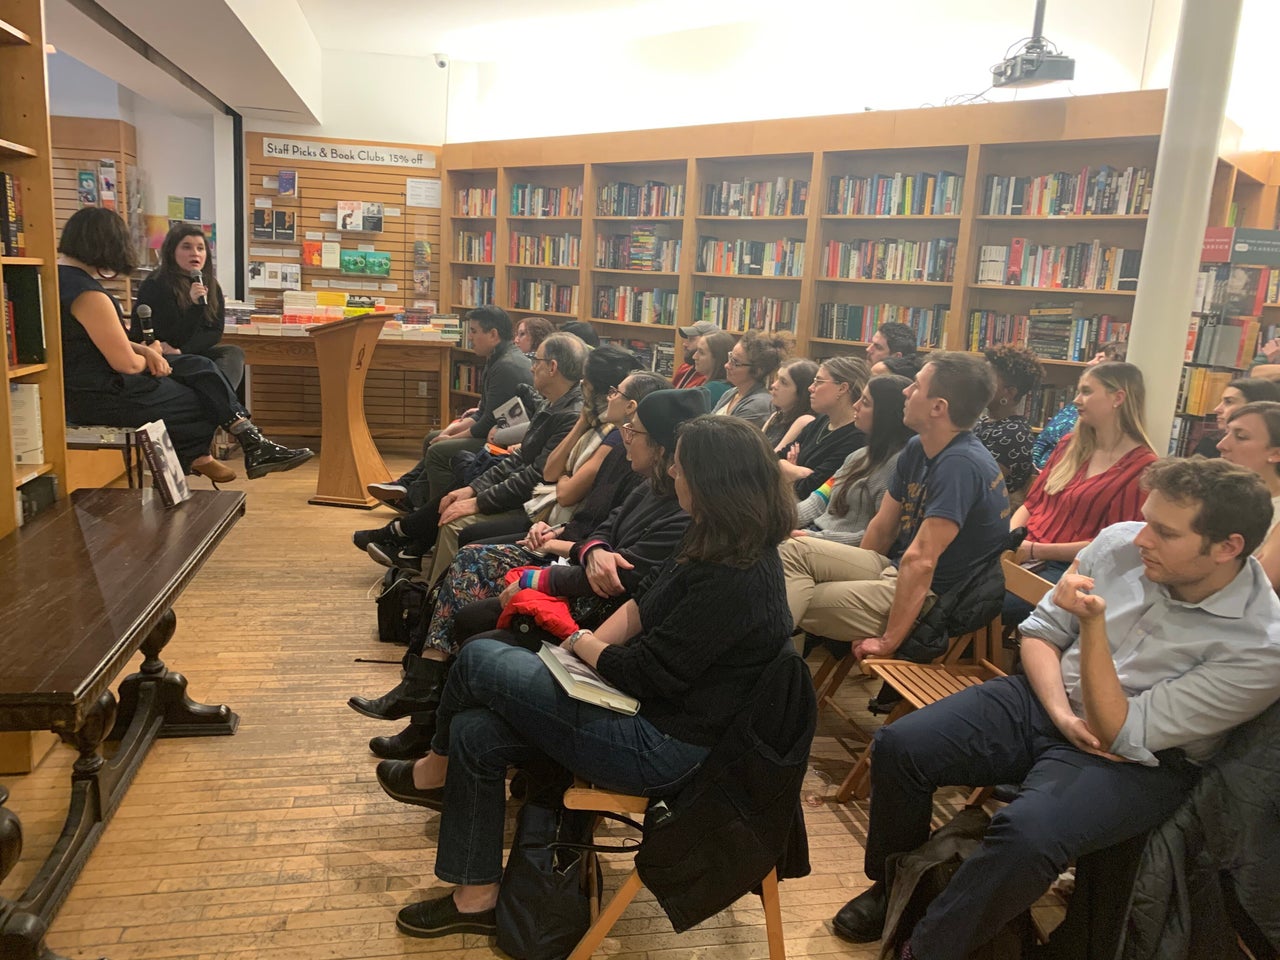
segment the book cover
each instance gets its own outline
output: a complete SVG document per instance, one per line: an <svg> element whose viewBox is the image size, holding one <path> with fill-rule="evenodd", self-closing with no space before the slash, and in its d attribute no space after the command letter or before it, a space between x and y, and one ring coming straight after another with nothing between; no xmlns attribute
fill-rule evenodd
<svg viewBox="0 0 1280 960"><path fill-rule="evenodd" d="M282 197L297 197L297 174L295 170L279 170L277 177L277 196Z"/></svg>
<svg viewBox="0 0 1280 960"><path fill-rule="evenodd" d="M301 290L301 264L295 263L284 263L280 265L280 284L282 289L289 290Z"/></svg>
<svg viewBox="0 0 1280 960"><path fill-rule="evenodd" d="M183 197L183 219L188 221L197 222L201 221L201 198L197 197Z"/></svg>
<svg viewBox="0 0 1280 960"><path fill-rule="evenodd" d="M1232 265L1225 287L1222 311L1226 316L1241 317L1254 317L1261 314L1266 287L1266 268Z"/></svg>
<svg viewBox="0 0 1280 960"><path fill-rule="evenodd" d="M269 261L265 263L265 273L264 278L266 286L271 289L281 289L282 275L281 270L282 264Z"/></svg>
<svg viewBox="0 0 1280 960"><path fill-rule="evenodd" d="M283 241L291 242L295 240L295 212L290 210L275 210L273 215L274 229L274 240Z"/></svg>
<svg viewBox="0 0 1280 960"><path fill-rule="evenodd" d="M77 176L77 199L81 207L96 206L98 201L98 191L96 178L93 172L89 170L79 170Z"/></svg>
<svg viewBox="0 0 1280 960"><path fill-rule="evenodd" d="M247 268L249 286L256 288L264 288L267 286L266 281L266 263L263 261L249 261Z"/></svg>
<svg viewBox="0 0 1280 960"><path fill-rule="evenodd" d="M339 231L363 231L363 203L359 201L337 201L337 226Z"/></svg>
<svg viewBox="0 0 1280 960"><path fill-rule="evenodd" d="M638 700L618 690L606 682L598 672L572 654L559 646L544 642L538 655L565 692L575 699L606 708L625 715L636 715L640 705Z"/></svg>
<svg viewBox="0 0 1280 960"><path fill-rule="evenodd" d="M26 251L24 228L22 214L21 179L9 173L0 173L0 253L9 256L24 256Z"/></svg>
<svg viewBox="0 0 1280 960"><path fill-rule="evenodd" d="M364 273L369 275L387 277L391 272L391 253L370 251L364 253Z"/></svg>
<svg viewBox="0 0 1280 960"><path fill-rule="evenodd" d="M115 161L110 159L100 159L98 173L99 201L101 206L107 209L116 209L116 190L117 178Z"/></svg>
<svg viewBox="0 0 1280 960"><path fill-rule="evenodd" d="M319 241L305 241L302 245L302 265L309 267L321 267L323 262L323 244Z"/></svg>
<svg viewBox="0 0 1280 960"><path fill-rule="evenodd" d="M167 509L191 498L191 493L185 479L185 475L163 420L143 424L136 431L156 487Z"/></svg>
<svg viewBox="0 0 1280 960"><path fill-rule="evenodd" d="M340 253L340 271L348 274L365 274L365 252L352 249L342 249Z"/></svg>
<svg viewBox="0 0 1280 960"><path fill-rule="evenodd" d="M335 270L340 268L340 244L336 241L324 241L321 246L321 259L320 266L324 269L333 269Z"/></svg>
<svg viewBox="0 0 1280 960"><path fill-rule="evenodd" d="M363 202L362 207L361 221L362 225L361 229L366 232L382 232L384 211L382 202Z"/></svg>
<svg viewBox="0 0 1280 960"><path fill-rule="evenodd" d="M273 211L269 208L253 208L252 239L265 240L274 240Z"/></svg>

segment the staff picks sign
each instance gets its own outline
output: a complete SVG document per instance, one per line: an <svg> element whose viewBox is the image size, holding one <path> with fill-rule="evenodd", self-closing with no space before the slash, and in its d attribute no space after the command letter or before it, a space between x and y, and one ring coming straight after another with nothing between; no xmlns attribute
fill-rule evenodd
<svg viewBox="0 0 1280 960"><path fill-rule="evenodd" d="M361 143L309 141L279 138L263 138L263 154L265 158L286 161L306 160L350 164L405 167L420 169L433 169L436 165L435 153L408 147L392 147Z"/></svg>

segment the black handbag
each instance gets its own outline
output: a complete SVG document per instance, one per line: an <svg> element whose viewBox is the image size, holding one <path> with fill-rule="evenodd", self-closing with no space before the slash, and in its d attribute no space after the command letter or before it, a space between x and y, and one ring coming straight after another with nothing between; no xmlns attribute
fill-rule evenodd
<svg viewBox="0 0 1280 960"><path fill-rule="evenodd" d="M407 646L411 643L413 630L418 626L424 616L430 585L421 581L416 573L408 570L392 568L384 576L376 599L378 636L380 641Z"/></svg>

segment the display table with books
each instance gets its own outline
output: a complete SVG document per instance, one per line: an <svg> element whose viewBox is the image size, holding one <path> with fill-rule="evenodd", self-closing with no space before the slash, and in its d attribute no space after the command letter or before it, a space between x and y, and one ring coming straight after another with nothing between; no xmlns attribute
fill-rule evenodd
<svg viewBox="0 0 1280 960"><path fill-rule="evenodd" d="M232 735L239 719L228 707L194 703L186 695L187 679L168 670L159 655L176 630L173 604L244 511L244 495L232 492L195 491L189 500L167 510L156 490L102 489L76 491L0 542L0 615L5 625L5 641L0 647L0 731L52 731L80 751L72 771L69 809L61 835L29 887L15 900L0 897L0 953L8 960L49 958L42 941L47 929L156 738ZM22 834L17 814L3 805L8 792L0 785L0 881L20 859ZM145 656L138 671L125 678L113 694L114 681L140 648ZM104 741L116 747L104 757Z"/></svg>

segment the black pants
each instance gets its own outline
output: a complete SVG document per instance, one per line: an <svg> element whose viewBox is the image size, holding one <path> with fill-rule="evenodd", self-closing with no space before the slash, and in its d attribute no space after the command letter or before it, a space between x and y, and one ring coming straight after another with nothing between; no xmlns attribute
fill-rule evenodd
<svg viewBox="0 0 1280 960"><path fill-rule="evenodd" d="M869 879L883 879L886 857L917 848L928 838L934 789L943 785L987 786L1003 783L1022 783L1020 796L994 816L980 849L966 860L914 930L911 944L916 955L934 960L961 960L1039 898L1071 860L1142 834L1170 817L1194 783L1199 771L1176 750L1161 751L1159 767L1117 762L1085 753L1064 740L1023 676L994 679L964 690L881 728L874 737L871 804L865 867Z"/></svg>

